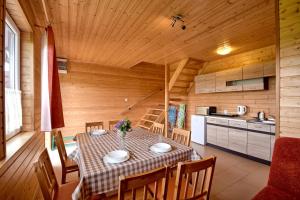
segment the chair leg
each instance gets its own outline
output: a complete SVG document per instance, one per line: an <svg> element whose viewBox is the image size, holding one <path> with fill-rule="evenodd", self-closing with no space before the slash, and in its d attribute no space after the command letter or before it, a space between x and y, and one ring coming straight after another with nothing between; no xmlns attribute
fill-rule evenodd
<svg viewBox="0 0 300 200"><path fill-rule="evenodd" d="M66 183L66 173L63 169L62 174L62 176L61 183L64 184Z"/></svg>

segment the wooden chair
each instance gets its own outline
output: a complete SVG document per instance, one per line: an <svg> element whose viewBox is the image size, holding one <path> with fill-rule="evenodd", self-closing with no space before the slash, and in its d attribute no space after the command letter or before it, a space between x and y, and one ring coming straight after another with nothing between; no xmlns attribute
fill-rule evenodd
<svg viewBox="0 0 300 200"><path fill-rule="evenodd" d="M150 132L163 135L164 131L164 124L156 123L158 122L153 122L153 125L151 127Z"/></svg>
<svg viewBox="0 0 300 200"><path fill-rule="evenodd" d="M173 140L181 144L188 146L190 146L191 131L189 131L177 128L174 128L172 132L172 140Z"/></svg>
<svg viewBox="0 0 300 200"><path fill-rule="evenodd" d="M211 187L215 166L216 161L216 157L213 157L202 160L194 161L178 162L177 173L175 183L175 189L173 198L174 200L185 199L209 199ZM200 184L198 184L200 179Z"/></svg>
<svg viewBox="0 0 300 200"><path fill-rule="evenodd" d="M111 120L113 121L109 121L109 130L113 130L115 125L120 121L118 120Z"/></svg>
<svg viewBox="0 0 300 200"><path fill-rule="evenodd" d="M53 200L51 199L60 200L64 200L71 199L71 196L73 192L78 184L78 182L77 181L59 186L57 182L51 162L48 154L47 149L44 149L40 155L37 162L35 163L34 164L35 172L37 176L38 182L40 186L43 196L45 200Z"/></svg>
<svg viewBox="0 0 300 200"><path fill-rule="evenodd" d="M137 175L127 176L128 177L122 176L121 175L119 181L118 200L124 200L127 192L131 191L131 199L136 199L136 193L137 189L142 188L143 188L143 199L147 199L147 197L148 191L153 198L154 199L161 199L165 200L166 198L167 192L168 174L169 168L167 167L164 167L157 169ZM153 188L154 188L153 192L149 189L149 185L153 185L154 184ZM161 181L161 189L160 192L158 186Z"/></svg>
<svg viewBox="0 0 300 200"><path fill-rule="evenodd" d="M77 163L72 160L68 158L62 136L61 131L54 132L55 143L57 147L61 162L62 168L62 177L61 182L63 185L66 181L66 174L77 171L78 171L79 174L79 169Z"/></svg>
<svg viewBox="0 0 300 200"><path fill-rule="evenodd" d="M86 132L87 133L93 130L105 129L104 128L103 122L86 122L85 126Z"/></svg>

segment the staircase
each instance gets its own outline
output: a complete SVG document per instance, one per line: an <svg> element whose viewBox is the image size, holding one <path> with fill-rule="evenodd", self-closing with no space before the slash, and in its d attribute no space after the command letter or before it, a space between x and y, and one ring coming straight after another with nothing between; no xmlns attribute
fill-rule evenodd
<svg viewBox="0 0 300 200"><path fill-rule="evenodd" d="M152 126L153 122L163 123L164 119L164 105L159 105L156 107L152 108L148 108L148 109L145 115L140 120L137 126L147 130L150 130L151 126Z"/></svg>
<svg viewBox="0 0 300 200"><path fill-rule="evenodd" d="M171 104L175 104L184 103L188 94L192 87L194 82L194 78L204 66L204 62L199 60L188 58L172 64L170 66L170 72L169 93L169 103Z"/></svg>
<svg viewBox="0 0 300 200"><path fill-rule="evenodd" d="M187 96L193 86L194 82L194 77L204 69L204 62L196 59L187 58L177 62L169 65L170 73L169 88L167 88L169 91L169 104L177 105L181 103L186 103ZM138 127L145 128L143 129L149 130L154 122L164 123L164 105L160 105L154 108L149 108L146 113L138 123Z"/></svg>

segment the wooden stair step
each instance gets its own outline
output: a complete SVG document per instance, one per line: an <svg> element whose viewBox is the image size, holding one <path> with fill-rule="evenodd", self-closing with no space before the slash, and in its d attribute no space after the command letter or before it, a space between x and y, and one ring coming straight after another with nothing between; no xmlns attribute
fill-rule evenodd
<svg viewBox="0 0 300 200"><path fill-rule="evenodd" d="M170 98L169 101L182 101L184 99L180 98Z"/></svg>
<svg viewBox="0 0 300 200"><path fill-rule="evenodd" d="M160 116L158 114L154 114L148 113L144 115L149 116L157 117Z"/></svg>
<svg viewBox="0 0 300 200"><path fill-rule="evenodd" d="M148 127L144 125L140 124L137 126L145 129L150 130L151 127Z"/></svg>
<svg viewBox="0 0 300 200"><path fill-rule="evenodd" d="M155 122L155 121L143 118L142 117L141 121L144 121L152 123Z"/></svg>
<svg viewBox="0 0 300 200"><path fill-rule="evenodd" d="M164 111L164 109L162 108L151 108L150 110L160 111Z"/></svg>
<svg viewBox="0 0 300 200"><path fill-rule="evenodd" d="M184 101L179 101L181 102L177 101L169 101L169 104L176 105L182 104L186 104L186 102Z"/></svg>

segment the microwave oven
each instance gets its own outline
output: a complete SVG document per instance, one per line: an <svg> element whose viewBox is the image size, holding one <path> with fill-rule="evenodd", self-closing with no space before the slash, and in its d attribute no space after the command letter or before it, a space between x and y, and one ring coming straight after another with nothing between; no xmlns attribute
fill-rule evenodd
<svg viewBox="0 0 300 200"><path fill-rule="evenodd" d="M196 115L211 115L212 113L216 113L216 107L212 106L204 106L206 107L200 106L196 106Z"/></svg>

